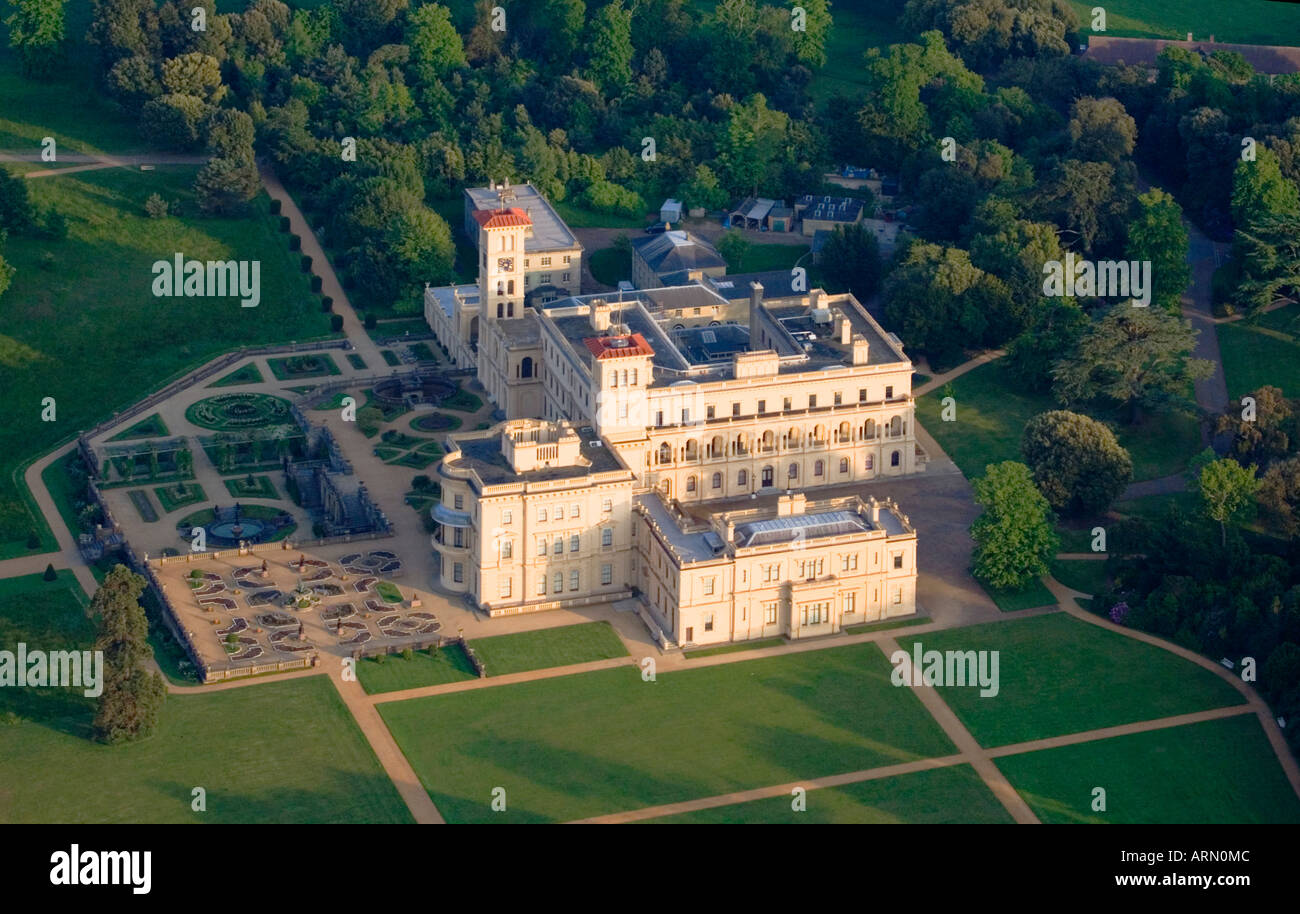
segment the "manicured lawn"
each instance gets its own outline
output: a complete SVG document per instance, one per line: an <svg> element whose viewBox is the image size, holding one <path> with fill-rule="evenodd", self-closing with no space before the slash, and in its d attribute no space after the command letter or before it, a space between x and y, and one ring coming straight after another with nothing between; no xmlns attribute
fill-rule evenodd
<svg viewBox="0 0 1300 914"><path fill-rule="evenodd" d="M403 598L399 588L394 584L388 581L379 581L375 587L376 591L383 601L389 603L401 603Z"/></svg>
<svg viewBox="0 0 1300 914"><path fill-rule="evenodd" d="M1300 823L1300 802L1290 786L1254 714L1233 717L995 759L996 764L1044 823L1154 823L1209 824ZM1098 786L1106 790L1106 811L1092 810L1093 790Z"/></svg>
<svg viewBox="0 0 1300 914"><path fill-rule="evenodd" d="M367 334L376 341L402 337L407 334L428 334L430 330L429 326L423 319L409 318L403 318L394 320L378 321L375 328L367 330Z"/></svg>
<svg viewBox="0 0 1300 914"><path fill-rule="evenodd" d="M378 705L381 715L442 813L452 822L484 821L503 822L567 820L951 753L955 750L911 691L890 685L891 667L875 644L863 644L661 674L653 682L643 681L640 669L629 667ZM493 787L506 789L508 811L493 813L490 807Z"/></svg>
<svg viewBox="0 0 1300 914"><path fill-rule="evenodd" d="M593 622L476 639L469 642L484 664L488 676L494 676L626 656L628 652L614 629L607 622Z"/></svg>
<svg viewBox="0 0 1300 914"><path fill-rule="evenodd" d="M348 353L347 358L348 362L354 369L363 370L367 367L363 358L359 355L355 353Z"/></svg>
<svg viewBox="0 0 1300 914"><path fill-rule="evenodd" d="M381 355L389 367L396 367L402 365L400 358L391 350L385 349L381 351Z"/></svg>
<svg viewBox="0 0 1300 914"><path fill-rule="evenodd" d="M933 621L928 617L916 617L858 624L844 627L844 631L854 635L866 632L888 630L925 624Z"/></svg>
<svg viewBox="0 0 1300 914"><path fill-rule="evenodd" d="M20 786L0 794L0 819L7 822L174 823L250 823L264 821L307 823L378 822L407 824L412 818L328 679L320 676L205 695L168 696L157 733L149 740L117 747L100 746L87 739L94 706L89 700L77 701L65 716L0 729L0 782ZM207 812L191 812L191 790L195 785L206 788Z"/></svg>
<svg viewBox="0 0 1300 914"><path fill-rule="evenodd" d="M398 655L388 655L381 662L371 658L364 658L356 667L358 679L368 694L375 694L478 678L473 666L459 644L450 644L438 650L436 656L430 656L426 650L417 651L409 661Z"/></svg>
<svg viewBox="0 0 1300 914"><path fill-rule="evenodd" d="M1242 703L1241 694L1218 676L1162 649L1075 619L1061 612L1012 621L997 622L897 639L905 651L918 641L924 650L999 651L999 694L981 698L979 688L961 687L941 688L941 695L982 746L992 747Z"/></svg>
<svg viewBox="0 0 1300 914"><path fill-rule="evenodd" d="M204 695L167 696L156 735L146 740L111 748L89 740L95 702L74 689L0 689L0 711L17 713L21 721L0 731L0 822L301 822L409 822L411 817L331 684L322 676ZM82 610L87 601L70 572L64 571L55 582L45 583L36 575L0 580L0 644L26 643L46 649L89 649L95 628ZM192 787L207 789L207 813L190 811Z"/></svg>
<svg viewBox="0 0 1300 914"><path fill-rule="evenodd" d="M1213 34L1218 42L1279 45L1300 45L1300 9L1287 4L1265 0L1240 0L1227 4L1206 0L1126 0L1123 4L1106 5L1107 29L1105 34L1126 37L1144 37L1185 38L1188 31L1193 31L1199 41ZM1090 35L1091 11L1097 4L1089 0L1070 0L1080 19L1082 35Z"/></svg>
<svg viewBox="0 0 1300 914"><path fill-rule="evenodd" d="M67 54L51 75L31 80L22 75L15 55L8 45L8 28L0 21L0 149L39 149L42 138L49 135L56 139L59 154L78 152L105 152L124 153L145 150L146 146L132 120L124 117L96 90L93 51L83 40L90 22L91 4L79 2L66 4L65 31L69 45Z"/></svg>
<svg viewBox="0 0 1300 914"><path fill-rule="evenodd" d="M1052 560L1051 565L1051 574L1058 581L1066 586L1087 594L1097 594L1105 588L1107 581L1106 564L1105 560Z"/></svg>
<svg viewBox="0 0 1300 914"><path fill-rule="evenodd" d="M474 393L460 389L438 405L442 408L454 410L460 412L472 413L478 411L483 405L481 398Z"/></svg>
<svg viewBox="0 0 1300 914"><path fill-rule="evenodd" d="M263 475L254 477L250 485L247 476L243 476L224 480L225 486L232 496L239 498L251 498L274 499L280 498L275 486L270 477Z"/></svg>
<svg viewBox="0 0 1300 914"><path fill-rule="evenodd" d="M182 507L201 502L205 500L207 496L201 485L197 483L181 483L173 485L155 487L154 492L162 506L164 513L169 513Z"/></svg>
<svg viewBox="0 0 1300 914"><path fill-rule="evenodd" d="M1056 531L1060 539L1059 551L1065 553L1092 552L1093 537L1091 531L1095 524L1082 529L1077 529L1061 525L1057 526ZM1104 522L1099 522L1101 526L1105 526Z"/></svg>
<svg viewBox="0 0 1300 914"><path fill-rule="evenodd" d="M809 252L809 247L802 245L772 244L751 244L736 264L729 264L729 273L745 273L789 269ZM810 259L805 265L810 265Z"/></svg>
<svg viewBox="0 0 1300 914"><path fill-rule="evenodd" d="M251 384L262 383L264 378L256 362L250 362L206 386L213 388Z"/></svg>
<svg viewBox="0 0 1300 914"><path fill-rule="evenodd" d="M566 201L552 201L553 208L570 228L616 228L642 230L651 222L644 216L639 218L600 213L578 207Z"/></svg>
<svg viewBox="0 0 1300 914"><path fill-rule="evenodd" d="M841 787L809 790L805 797L806 809L797 812L792 809L792 796L783 796L646 820L646 824L905 824L977 823L1006 824L1014 820L970 765L963 764L887 778L860 782Z"/></svg>
<svg viewBox="0 0 1300 914"><path fill-rule="evenodd" d="M169 436L169 430L159 414L155 413L112 436L107 440L114 441L164 437Z"/></svg>
<svg viewBox="0 0 1300 914"><path fill-rule="evenodd" d="M277 380L293 380L305 378L340 375L342 370L328 353L313 353L285 358L269 358L266 363Z"/></svg>
<svg viewBox="0 0 1300 914"><path fill-rule="evenodd" d="M984 475L987 464L1008 460L1022 460L1020 442L1025 424L1036 414L1061 408L1051 394L1028 392L1013 378L1000 360L975 369L952 381L956 406L956 421L942 422L940 412L944 391L941 386L917 400L917 418L970 480ZM1158 478L1180 472L1200 448L1199 426L1194 418L1181 414L1152 413L1139 426L1118 426L1115 431L1121 445L1128 449L1133 460L1135 481Z"/></svg>
<svg viewBox="0 0 1300 914"><path fill-rule="evenodd" d="M1021 590L1017 591L996 590L982 584L986 592L1002 612L1010 612L1056 605L1056 600L1041 580L1035 578Z"/></svg>
<svg viewBox="0 0 1300 914"><path fill-rule="evenodd" d="M621 251L614 248L608 248L594 252L589 256L588 262L593 277L596 281L608 286L614 287L622 280L630 280L632 272L631 255L629 251Z"/></svg>
<svg viewBox="0 0 1300 914"><path fill-rule="evenodd" d="M195 166L161 166L149 172L110 168L30 181L28 189L37 207L54 206L69 222L69 238L60 242L10 236L4 256L17 270L5 298L6 334L0 346L0 386L14 403L39 403L45 395L57 399L59 422L0 422L0 517L13 517L0 526L0 542L24 541L29 528L44 526L6 509L21 499L12 471L26 460L51 449L72 430L89 427L181 373L236 347L327 335L329 324L267 210L267 197L260 195L245 218L174 217L149 219L142 208L151 192L181 203L186 214L198 212L192 193ZM243 309L236 298L155 298L150 294L151 266L163 252L179 251L194 259L260 260L262 299L258 308ZM0 101L0 118L16 110L43 112L54 108L13 107ZM87 340L113 358L85 358ZM56 270L44 270L39 263L47 251L55 256Z"/></svg>
<svg viewBox="0 0 1300 914"><path fill-rule="evenodd" d="M769 648L783 645L787 642L781 638L759 640L724 644L720 646L682 652L685 658L698 658L716 655Z"/></svg>
<svg viewBox="0 0 1300 914"><path fill-rule="evenodd" d="M147 523L156 522L159 518L146 490L136 489L127 493L132 504L143 521Z"/></svg>
<svg viewBox="0 0 1300 914"><path fill-rule="evenodd" d="M1285 333L1279 338L1280 329L1247 325L1243 321L1218 325L1219 344L1229 396L1234 401L1266 384L1281 388L1288 397L1300 397L1300 343ZM1293 311L1289 308L1265 316L1265 320L1279 314Z"/></svg>

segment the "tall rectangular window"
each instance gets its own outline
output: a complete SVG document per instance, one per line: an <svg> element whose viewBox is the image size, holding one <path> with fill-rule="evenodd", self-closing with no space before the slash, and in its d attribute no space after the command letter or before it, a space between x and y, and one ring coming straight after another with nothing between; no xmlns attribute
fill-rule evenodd
<svg viewBox="0 0 1300 914"><path fill-rule="evenodd" d="M580 581L580 572L577 570L572 570L570 573L569 587L570 591L575 591L579 589Z"/></svg>
<svg viewBox="0 0 1300 914"><path fill-rule="evenodd" d="M508 577L503 577L499 583L499 596L502 598L509 598L512 594L512 579Z"/></svg>
<svg viewBox="0 0 1300 914"><path fill-rule="evenodd" d="M601 581L602 585L608 585L612 583L612 564L603 564L601 567Z"/></svg>
<svg viewBox="0 0 1300 914"><path fill-rule="evenodd" d="M580 534L574 534L570 536L569 552L575 553L580 550Z"/></svg>
<svg viewBox="0 0 1300 914"><path fill-rule="evenodd" d="M463 565L460 563L453 563L453 582L460 583L464 581L463 569Z"/></svg>

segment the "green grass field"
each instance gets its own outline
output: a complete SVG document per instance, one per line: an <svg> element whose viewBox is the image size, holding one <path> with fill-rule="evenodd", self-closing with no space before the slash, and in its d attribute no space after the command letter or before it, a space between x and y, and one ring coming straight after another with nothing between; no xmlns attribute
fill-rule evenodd
<svg viewBox="0 0 1300 914"><path fill-rule="evenodd" d="M751 244L736 263L729 263L729 273L747 273L789 269L808 254L810 249L801 245L773 244ZM810 260L805 259L804 266L811 266Z"/></svg>
<svg viewBox="0 0 1300 914"><path fill-rule="evenodd" d="M1107 35L1126 37L1145 37L1184 38L1190 30L1198 40L1214 35L1217 41L1253 44L1300 45L1300 8L1283 3L1266 0L1235 0L1231 3L1220 3L1213 0L1123 0L1114 4L1103 4L1107 13ZM1091 0L1070 0L1080 20L1082 34L1090 34L1091 10L1099 5Z"/></svg>
<svg viewBox="0 0 1300 914"><path fill-rule="evenodd" d="M1058 581L1066 586L1087 594L1096 594L1105 588L1107 581L1106 562L1102 560L1052 560L1051 565L1051 574Z"/></svg>
<svg viewBox="0 0 1300 914"><path fill-rule="evenodd" d="M794 811L791 797L777 797L646 820L646 824L907 824L974 823L1007 824L1014 820L970 766L965 764L806 792L804 811Z"/></svg>
<svg viewBox="0 0 1300 914"><path fill-rule="evenodd" d="M986 592L1002 612L1012 612L1056 605L1056 599L1040 579L1035 578L1018 591L997 590L982 584Z"/></svg>
<svg viewBox="0 0 1300 914"><path fill-rule="evenodd" d="M1000 689L996 696L981 697L979 688L957 687L941 688L941 695L982 746L992 747L1242 703L1242 695L1221 678L1169 652L1073 618L1062 612L1011 621L990 623L897 639L909 653L913 642L920 642L924 650L998 650Z"/></svg>
<svg viewBox="0 0 1300 914"><path fill-rule="evenodd" d="M164 437L169 435L168 427L157 412L129 426L124 430L110 437L108 441L120 441Z"/></svg>
<svg viewBox="0 0 1300 914"><path fill-rule="evenodd" d="M689 659L769 648L783 645L787 642L782 638L767 639L724 644L719 646L683 652L683 656Z"/></svg>
<svg viewBox="0 0 1300 914"><path fill-rule="evenodd" d="M427 651L418 651L408 660L398 655L388 655L381 661L366 657L356 666L358 679L367 693L375 694L478 678L473 666L458 643L442 647L435 656L430 656Z"/></svg>
<svg viewBox="0 0 1300 914"><path fill-rule="evenodd" d="M470 644L483 662L489 676L494 676L626 656L627 651L615 630L607 622L592 622L489 637L471 640Z"/></svg>
<svg viewBox="0 0 1300 914"><path fill-rule="evenodd" d="M1152 823L1207 824L1300 823L1300 803L1283 773L1255 715L1245 715L995 759L996 764L1044 823ZM1106 791L1106 811L1092 810L1093 790L1099 786Z"/></svg>
<svg viewBox="0 0 1300 914"><path fill-rule="evenodd" d="M54 205L69 219L69 239L58 243L11 236L4 255L18 270L6 295L6 335L0 335L0 388L8 392L0 420L0 500L12 503L21 496L12 475L18 465L200 363L239 346L327 334L329 316L321 314L304 276L267 211L267 197L258 196L254 216L242 219L175 218L148 219L142 209L144 200L152 191L183 202L187 213L196 212L191 191L195 168L162 168L146 173L116 169L34 180L29 187L37 205ZM244 259L261 261L262 304L245 310L235 298L155 298L151 293L151 263L178 251L194 259ZM18 410L19 403L39 403L47 395L57 399L58 422L31 421L38 413ZM0 556L24 552L25 524L14 522L2 537L17 541L17 552L0 548ZM39 259L46 250L54 253L58 270L42 270ZM97 357L85 358L86 340L95 339ZM30 525L42 530L45 521L30 520Z"/></svg>
<svg viewBox="0 0 1300 914"><path fill-rule="evenodd" d="M1295 305L1263 316L1258 325L1236 322L1217 325L1217 330L1229 397L1236 400L1264 385L1279 386L1288 397L1300 397L1300 341L1294 334L1291 322L1296 314Z"/></svg>
<svg viewBox="0 0 1300 914"><path fill-rule="evenodd" d="M1025 424L1035 415L1061 407L1049 393L1026 392L999 361L975 369L952 381L956 406L956 421L941 421L941 401L946 395L942 387L917 399L917 418L970 480L984 475L986 465L1005 460L1021 460L1020 441ZM1193 417L1178 413L1149 413L1141 425L1116 427L1116 436L1133 458L1135 481L1165 477L1181 471L1200 448L1199 424Z"/></svg>
<svg viewBox="0 0 1300 914"><path fill-rule="evenodd" d="M89 740L95 703L76 689L0 689L0 713L11 712L21 720L0 727L0 822L301 822L410 822L409 814L329 680L320 676L203 695L168 695L157 732L147 740L110 748ZM82 610L88 601L70 573L61 571L55 582L46 583L37 575L0 580L0 644L28 643L29 647L49 650L86 649L94 640L94 627ZM197 786L207 790L207 812L191 812L191 790Z"/></svg>
<svg viewBox="0 0 1300 914"><path fill-rule="evenodd" d="M869 632L916 626L928 623L932 621L928 616L915 617L877 622L863 623L855 625L845 626L844 631L851 634L857 634Z"/></svg>
<svg viewBox="0 0 1300 914"><path fill-rule="evenodd" d="M615 288L620 280L631 280L632 271L631 254L627 251L620 251L614 248L607 248L595 252L589 255L588 262L592 275L596 281Z"/></svg>
<svg viewBox="0 0 1300 914"><path fill-rule="evenodd" d="M155 488L154 492L163 508L164 513L169 513L183 507L204 501L207 496L201 485L197 483L180 483Z"/></svg>
<svg viewBox="0 0 1300 914"><path fill-rule="evenodd" d="M890 685L890 666L875 644L863 644L663 674L647 683L636 668L622 668L379 705L380 713L442 813L452 822L566 820L951 753L954 749L911 692ZM495 786L507 790L507 812L495 813L489 808Z"/></svg>
<svg viewBox="0 0 1300 914"><path fill-rule="evenodd" d="M248 363L208 385L209 388L214 388L252 384L263 383L264 379L256 361Z"/></svg>

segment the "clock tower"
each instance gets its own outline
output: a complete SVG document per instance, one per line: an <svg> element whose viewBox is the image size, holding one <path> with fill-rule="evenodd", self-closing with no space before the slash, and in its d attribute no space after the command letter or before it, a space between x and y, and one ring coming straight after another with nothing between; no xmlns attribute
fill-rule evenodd
<svg viewBox="0 0 1300 914"><path fill-rule="evenodd" d="M503 196L501 208L477 211L472 215L479 226L478 248L480 253L479 270L480 303L483 320L491 321L524 317L525 285L526 272L524 263L526 238L531 232L532 222L524 210L506 205L507 199Z"/></svg>

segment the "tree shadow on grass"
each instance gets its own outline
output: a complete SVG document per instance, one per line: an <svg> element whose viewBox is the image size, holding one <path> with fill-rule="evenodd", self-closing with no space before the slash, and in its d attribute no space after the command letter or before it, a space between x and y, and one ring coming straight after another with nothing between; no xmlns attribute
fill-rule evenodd
<svg viewBox="0 0 1300 914"><path fill-rule="evenodd" d="M484 765L480 794L475 797L450 792L440 784L429 793L449 822L530 823L561 821L686 800L717 793L716 788L701 781L676 781L656 776L649 770L654 764L654 746L647 742L644 768L530 740L483 739L457 745L457 753ZM498 813L491 810L492 788L499 786L506 789L507 811Z"/></svg>

